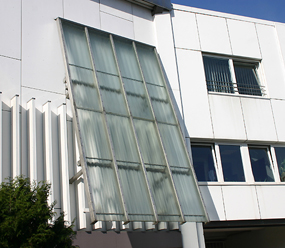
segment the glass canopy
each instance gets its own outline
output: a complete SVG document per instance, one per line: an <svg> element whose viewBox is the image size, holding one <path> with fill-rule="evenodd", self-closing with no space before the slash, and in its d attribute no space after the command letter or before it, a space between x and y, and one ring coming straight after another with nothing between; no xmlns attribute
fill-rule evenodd
<svg viewBox="0 0 285 248"><path fill-rule="evenodd" d="M155 222L164 221L206 221L207 218L184 141L162 72L160 63L155 48L107 33L72 23L62 19L58 19L63 45L68 75L67 80L81 156L81 161L90 211L91 221L151 221Z"/></svg>

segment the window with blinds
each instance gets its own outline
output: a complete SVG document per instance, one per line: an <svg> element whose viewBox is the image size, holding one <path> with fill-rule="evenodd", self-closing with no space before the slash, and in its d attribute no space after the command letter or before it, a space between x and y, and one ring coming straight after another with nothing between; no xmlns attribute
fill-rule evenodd
<svg viewBox="0 0 285 248"><path fill-rule="evenodd" d="M68 79L68 87L81 157L81 162L89 205L89 209L92 222L99 220L108 221L177 221L181 222L190 221L207 221L206 213L184 141L163 75L157 53L155 48L97 30L72 23L62 19L58 19L59 26L61 31Z"/></svg>
<svg viewBox="0 0 285 248"><path fill-rule="evenodd" d="M212 92L216 92L238 94L248 95L263 96L264 94L264 88L261 86L257 71L258 63L253 63L238 61L228 58L215 57L204 55L203 58L204 68L207 87L208 91Z"/></svg>

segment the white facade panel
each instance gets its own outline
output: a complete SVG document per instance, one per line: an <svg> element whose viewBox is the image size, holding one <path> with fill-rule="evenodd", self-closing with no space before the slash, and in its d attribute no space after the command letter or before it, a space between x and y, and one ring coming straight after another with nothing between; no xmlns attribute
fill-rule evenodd
<svg viewBox="0 0 285 248"><path fill-rule="evenodd" d="M50 187L51 192L54 192L54 185L53 180L54 182L53 172L54 170L52 160L53 160L52 149L52 130L51 111L50 102L46 102L43 106L44 122L44 139L45 143L44 148L44 154L45 176L45 180L49 183L51 184L51 189ZM48 197L48 203L50 204L54 202L55 198L54 199L54 194L50 194Z"/></svg>
<svg viewBox="0 0 285 248"><path fill-rule="evenodd" d="M201 50L204 52L219 53L228 54L232 54L228 32L226 20L225 18L216 17L212 16L197 14L196 17L197 17L198 29L201 45Z"/></svg>
<svg viewBox="0 0 285 248"><path fill-rule="evenodd" d="M284 142L285 140L285 130L284 126L285 120L285 101L283 100L277 100L271 99L271 104L276 128L278 141Z"/></svg>
<svg viewBox="0 0 285 248"><path fill-rule="evenodd" d="M45 179L44 170L45 172L44 165L45 161L44 160L44 147L45 145L43 141L44 141L44 127L43 116L42 110L40 110L36 108L35 110L36 114L36 129L34 130L35 134L33 135L35 135L37 147L36 146L37 158L37 167L38 165L37 172L37 179L38 181L42 181Z"/></svg>
<svg viewBox="0 0 285 248"><path fill-rule="evenodd" d="M59 124L59 118L57 114L57 109L56 112L52 110L52 106L51 108L51 128L52 134L51 132L52 154L53 174L53 193L52 191L53 196L56 201L55 210L58 214L62 211L61 194L61 188L60 169L60 156L61 150L59 142L59 131L60 133Z"/></svg>
<svg viewBox="0 0 285 248"><path fill-rule="evenodd" d="M96 28L100 28L100 20L99 1L81 0L62 0L63 2L63 17L66 19Z"/></svg>
<svg viewBox="0 0 285 248"><path fill-rule="evenodd" d="M284 196L285 190L284 185L273 185L267 186L263 185L265 186L256 186L257 194L260 208L261 218L263 219L284 218L285 218L284 206L285 202Z"/></svg>
<svg viewBox="0 0 285 248"><path fill-rule="evenodd" d="M244 122L243 118L241 105L239 97L219 95L209 94L209 98L210 108L213 125L214 137L218 139L227 139L246 140L246 134L244 126Z"/></svg>
<svg viewBox="0 0 285 248"><path fill-rule="evenodd" d="M211 122L210 112L209 107L208 96L204 74L202 57L200 52L180 49L176 49L178 66L179 77L181 86L182 102L185 123L191 138L193 137L206 138L213 138L213 132Z"/></svg>
<svg viewBox="0 0 285 248"><path fill-rule="evenodd" d="M199 186L204 203L206 207L210 222L211 221L221 221L226 220L225 212L224 207L222 191L221 186Z"/></svg>
<svg viewBox="0 0 285 248"><path fill-rule="evenodd" d="M29 157L28 155L29 161L29 174L30 180L31 182L36 181L38 180L37 171L38 166L37 159L37 137L36 116L35 99L33 98L27 103L28 111L28 132L29 148L28 146L29 153Z"/></svg>
<svg viewBox="0 0 285 248"><path fill-rule="evenodd" d="M68 152L67 131L66 110L66 105L63 105L58 108L59 120L60 145L60 149L61 153L60 156L61 178L61 182L62 204L62 209L65 213L64 220L70 222L72 221L70 195L71 194L69 182L69 169Z"/></svg>
<svg viewBox="0 0 285 248"><path fill-rule="evenodd" d="M267 99L241 98L241 100L247 137L249 141L269 141L276 142L277 138L275 126L274 121L270 100Z"/></svg>
<svg viewBox="0 0 285 248"><path fill-rule="evenodd" d="M41 1L41 5L36 0L31 1L24 1L23 4L22 30L23 28L22 41L22 85L25 86L38 89L42 89L53 92L64 93L64 87L59 86L63 82L65 75L63 57L61 56L62 52L57 24L54 18L61 17L63 13L62 4L61 2L55 0L51 1Z"/></svg>
<svg viewBox="0 0 285 248"><path fill-rule="evenodd" d="M154 19L155 24L156 28L157 48L160 58L162 62L163 68L167 76L167 80L168 80L170 84L172 89L174 89L178 90L179 88L179 84L177 74L176 56L175 54L171 24L170 14L166 13L164 14L156 15Z"/></svg>
<svg viewBox="0 0 285 248"><path fill-rule="evenodd" d="M0 9L0 31L1 35L0 44L0 56L4 56L19 59L21 59L21 7L22 1L16 0L18 1L13 1L1 0L0 3L1 8Z"/></svg>
<svg viewBox="0 0 285 248"><path fill-rule="evenodd" d="M18 60L0 56L0 90L2 93L2 100L5 105L10 106L10 102L13 97L20 94L20 82L21 78L20 74L21 68L21 62ZM5 106L2 107L5 108Z"/></svg>
<svg viewBox="0 0 285 248"><path fill-rule="evenodd" d="M176 10L175 12L174 10L174 15L172 18L173 31L174 37L175 47L178 48L200 50L200 45L198 32L196 20L196 15L193 13L181 11Z"/></svg>
<svg viewBox="0 0 285 248"><path fill-rule="evenodd" d="M262 60L268 92L269 97L274 98L285 99L285 78L284 65L282 57L279 42L278 44L276 29L272 26L256 24L259 42L261 50Z"/></svg>
<svg viewBox="0 0 285 248"><path fill-rule="evenodd" d="M233 55L238 56L243 56L252 58L256 58L260 59L261 57L255 25L254 23L247 22L229 19L227 21L228 26L231 45L232 47Z"/></svg>
<svg viewBox="0 0 285 248"><path fill-rule="evenodd" d="M226 220L235 220L256 219L260 219L260 215L258 205L258 201L256 195L255 186L223 186L222 188L224 200L226 216Z"/></svg>
<svg viewBox="0 0 285 248"><path fill-rule="evenodd" d="M156 42L155 27L153 20L154 18L152 15L150 10L144 8L136 5L133 5L133 16L134 32L135 40L141 42L156 46Z"/></svg>
<svg viewBox="0 0 285 248"><path fill-rule="evenodd" d="M132 4L129 2L122 0L115 0L117 1L109 0L100 0L100 11L103 12L119 17L127 20L132 21Z"/></svg>
<svg viewBox="0 0 285 248"><path fill-rule="evenodd" d="M277 23L276 22L276 27L277 35L279 40L279 44L281 48L283 61L285 64L285 24Z"/></svg>
<svg viewBox="0 0 285 248"><path fill-rule="evenodd" d="M130 39L134 39L134 33L133 22L129 20L124 19L104 12L100 12L101 27L104 31L113 33L118 35L123 36Z"/></svg>

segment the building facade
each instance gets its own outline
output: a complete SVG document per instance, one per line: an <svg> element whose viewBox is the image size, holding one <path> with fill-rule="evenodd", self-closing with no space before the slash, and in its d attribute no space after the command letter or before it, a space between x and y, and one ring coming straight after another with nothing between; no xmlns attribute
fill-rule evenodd
<svg viewBox="0 0 285 248"><path fill-rule="evenodd" d="M0 86L2 111L0 115L0 180L22 174L38 181L46 180L51 183L50 203L56 200L55 211L65 211L67 221L75 220L75 228L78 232L75 243L84 247L284 247L285 242L283 238L285 213L283 209L285 148L284 114L285 96L285 24L188 7L174 4L172 10L169 4L119 0L6 1L2 0L0 12L0 28L2 35L0 46ZM122 93L126 102L131 102L127 80L140 81L145 85L146 98L151 110L166 163L167 176L173 191L162 205L170 206L174 196L180 215L172 220L168 211L164 222L161 216L158 200L162 195L151 179L143 147L140 143L139 130L144 130L144 124L134 132L141 163L137 162L145 179L150 204L154 210L153 218L126 218L126 209L122 218L96 218L91 214L92 198L86 186L94 181L86 171L82 173L83 163L89 159L88 152L93 146L86 144L79 117L75 116L80 108L90 108L95 96L81 93L81 102L76 100L79 93L70 89L87 82L87 72L80 74L85 69L91 71L99 82L97 91L102 99L103 112L108 115L108 101L100 84L100 61L107 57L102 49L98 59L90 47L86 50L92 54L90 68L84 61L83 46L73 31L66 31L65 23L80 29L92 46L92 33L110 37L116 65L119 72L116 76L123 86L113 91ZM177 131L182 133L183 145L173 153L177 158L179 170L188 168L189 174L176 173L171 161L172 146L168 150L161 126L173 117L157 110L154 101L168 103L174 109ZM156 90L148 88L148 80L141 57L139 50L140 46L154 49L164 83L166 97L152 95ZM118 199L103 193L102 198L120 202L130 210L137 200L127 199L120 169L120 161L116 152L114 139L109 137L112 157L116 156L114 169L118 183L118 194L125 195ZM136 79L133 68L130 75L125 74L118 49L120 40L125 44L133 44L137 59L128 68L137 63L143 79ZM144 118L135 116L133 107L130 103L127 108L133 129L137 120ZM191 165L181 168L183 147L187 147L189 155L185 158ZM104 180L102 175L99 190L108 189L112 180ZM110 107L121 106L118 99L111 95ZM191 184L180 184L186 174L193 178ZM104 72L114 76L110 64ZM104 140L99 142L100 137L93 141L103 147ZM112 134L110 126L105 125L106 133ZM72 66L76 67L77 72L72 72ZM87 105L81 105L85 97ZM78 55L73 54L78 47ZM144 199L142 193L137 197ZM151 59L145 65L153 63ZM81 151L85 144L85 153Z"/></svg>

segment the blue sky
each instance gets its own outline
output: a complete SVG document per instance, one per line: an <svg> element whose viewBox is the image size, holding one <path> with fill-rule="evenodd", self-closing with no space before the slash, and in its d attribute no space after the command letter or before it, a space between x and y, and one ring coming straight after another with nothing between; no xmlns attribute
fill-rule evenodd
<svg viewBox="0 0 285 248"><path fill-rule="evenodd" d="M173 0L170 2L174 3L205 9L213 10L223 12L235 14L257 18L285 23L285 0Z"/></svg>

